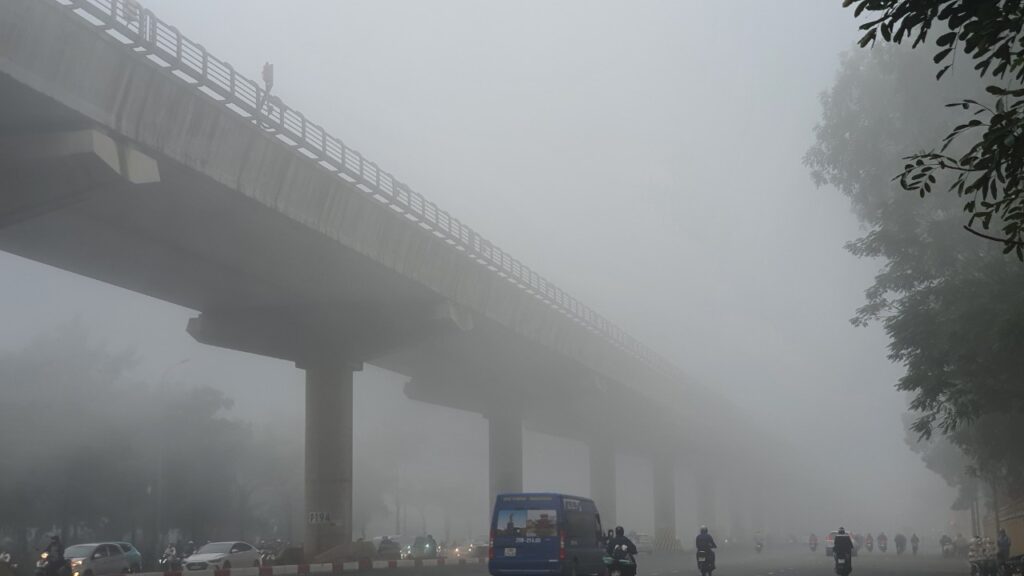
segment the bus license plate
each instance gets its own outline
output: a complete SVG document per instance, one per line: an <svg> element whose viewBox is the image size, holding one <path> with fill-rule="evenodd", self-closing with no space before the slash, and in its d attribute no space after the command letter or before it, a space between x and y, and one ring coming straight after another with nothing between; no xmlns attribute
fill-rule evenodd
<svg viewBox="0 0 1024 576"><path fill-rule="evenodd" d="M507 557L515 557L516 555L516 548L505 548L504 551L504 555Z"/></svg>

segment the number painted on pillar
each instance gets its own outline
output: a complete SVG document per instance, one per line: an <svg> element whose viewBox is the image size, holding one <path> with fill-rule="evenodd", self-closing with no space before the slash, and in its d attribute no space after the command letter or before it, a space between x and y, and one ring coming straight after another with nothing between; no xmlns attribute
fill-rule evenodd
<svg viewBox="0 0 1024 576"><path fill-rule="evenodd" d="M308 524L332 524L330 513L321 511L322 512L310 512L308 516Z"/></svg>

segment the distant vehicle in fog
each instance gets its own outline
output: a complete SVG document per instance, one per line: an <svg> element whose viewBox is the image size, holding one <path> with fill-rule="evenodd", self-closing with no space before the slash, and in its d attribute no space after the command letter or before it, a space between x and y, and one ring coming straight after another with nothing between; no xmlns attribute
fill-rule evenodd
<svg viewBox="0 0 1024 576"><path fill-rule="evenodd" d="M552 493L515 493L498 495L491 520L491 546L489 550L489 571L492 576L515 576L523 574L556 576L576 572L577 576L606 574L604 535L596 506L592 499Z"/></svg>
<svg viewBox="0 0 1024 576"><path fill-rule="evenodd" d="M237 541L235 542L215 542L206 544L199 548L196 553L183 560L184 568L189 571L208 570L218 570L247 567L260 567L260 560L259 551L248 543Z"/></svg>
<svg viewBox="0 0 1024 576"><path fill-rule="evenodd" d="M400 559L402 551L401 544L395 539L385 536L380 541L377 548L377 557L384 560L395 560Z"/></svg>
<svg viewBox="0 0 1024 576"><path fill-rule="evenodd" d="M411 545L407 547L404 557L408 559L433 559L437 558L439 553L437 544L431 536L420 536L416 537Z"/></svg>
<svg viewBox="0 0 1024 576"><path fill-rule="evenodd" d="M117 543L90 543L70 546L65 549L64 556L70 568L72 576L99 576L128 573L130 569L129 558Z"/></svg>
<svg viewBox="0 0 1024 576"><path fill-rule="evenodd" d="M488 543L486 539L480 538L467 540L461 543L457 543L448 549L448 557L456 559L475 559L487 557Z"/></svg>
<svg viewBox="0 0 1024 576"><path fill-rule="evenodd" d="M140 573L142 570L142 555L131 543L125 542L115 542L122 550L128 559L131 572L136 573Z"/></svg>
<svg viewBox="0 0 1024 576"><path fill-rule="evenodd" d="M644 533L635 533L631 538L635 544L639 552L643 553L652 554L654 550L654 541L651 535Z"/></svg>

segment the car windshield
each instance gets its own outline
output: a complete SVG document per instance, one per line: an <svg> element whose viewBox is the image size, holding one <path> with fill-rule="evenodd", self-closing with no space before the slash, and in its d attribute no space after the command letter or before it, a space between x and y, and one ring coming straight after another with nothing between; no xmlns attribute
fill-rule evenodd
<svg viewBox="0 0 1024 576"><path fill-rule="evenodd" d="M203 546L198 550L197 554L224 554L229 553L234 543L232 542L217 542L215 543L210 543Z"/></svg>
<svg viewBox="0 0 1024 576"><path fill-rule="evenodd" d="M65 558L84 558L90 556L95 547L94 545L74 545L66 548L64 554Z"/></svg>

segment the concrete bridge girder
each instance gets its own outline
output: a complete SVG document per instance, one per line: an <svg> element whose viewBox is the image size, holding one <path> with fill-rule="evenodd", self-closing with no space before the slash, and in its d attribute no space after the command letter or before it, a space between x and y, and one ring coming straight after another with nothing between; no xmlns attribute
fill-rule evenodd
<svg viewBox="0 0 1024 576"><path fill-rule="evenodd" d="M32 134L22 134L0 138L0 186L5 192L0 198L0 229L60 210L85 199L93 192L142 184L152 184L161 181L157 162L128 143L117 141L96 129L81 130Z"/></svg>

